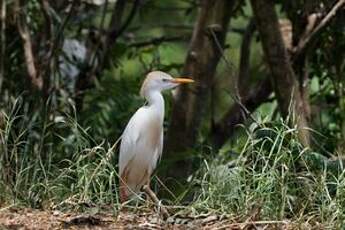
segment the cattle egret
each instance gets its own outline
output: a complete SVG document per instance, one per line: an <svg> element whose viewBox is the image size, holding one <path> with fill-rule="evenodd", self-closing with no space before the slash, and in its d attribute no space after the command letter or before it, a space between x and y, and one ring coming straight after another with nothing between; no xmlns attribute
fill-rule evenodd
<svg viewBox="0 0 345 230"><path fill-rule="evenodd" d="M138 109L129 121L122 135L122 139L120 147L119 165L120 185L120 198L121 202L126 201L132 195L139 192L144 185L149 185L151 175L156 166L158 160L162 154L163 142L163 131L164 109L164 99L161 93L162 91L174 88L180 84L185 83L190 83L195 82L191 79L185 78L172 78L169 74L159 71L154 71L149 73L143 83L140 91L140 95L147 100L147 104Z"/></svg>

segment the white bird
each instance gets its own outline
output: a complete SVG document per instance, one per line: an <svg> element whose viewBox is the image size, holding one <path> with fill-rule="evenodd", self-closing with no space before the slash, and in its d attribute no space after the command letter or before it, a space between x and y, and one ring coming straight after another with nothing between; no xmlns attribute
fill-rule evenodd
<svg viewBox="0 0 345 230"><path fill-rule="evenodd" d="M188 83L195 82L191 79L185 78L172 78L169 74L159 71L154 71L149 73L143 83L139 94L146 99L148 103L137 110L135 114L130 119L122 135L122 139L120 147L119 165L120 185L120 198L121 202L126 201L132 195L139 192L143 185L149 185L151 175L155 168L158 160L162 154L163 142L164 99L161 93L164 90L171 89L182 83Z"/></svg>

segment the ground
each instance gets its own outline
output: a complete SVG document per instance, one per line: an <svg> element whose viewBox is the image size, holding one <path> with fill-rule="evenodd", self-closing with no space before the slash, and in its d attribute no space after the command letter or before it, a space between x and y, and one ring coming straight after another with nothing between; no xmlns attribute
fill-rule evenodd
<svg viewBox="0 0 345 230"><path fill-rule="evenodd" d="M209 213L195 216L187 215L175 215L164 221L156 212L148 209L142 209L135 211L131 210L123 211L116 213L110 211L106 212L99 212L95 214L91 214L71 212L64 212L51 210L49 211L23 208L24 209L12 208L2 208L0 211L0 230L4 229L27 230L66 229L94 229L98 230L109 229L214 229L218 230L225 229L293 229L302 227L285 221L254 221L249 219L243 222L236 221L236 218L230 218L224 215L217 215ZM307 230L309 227L305 226Z"/></svg>

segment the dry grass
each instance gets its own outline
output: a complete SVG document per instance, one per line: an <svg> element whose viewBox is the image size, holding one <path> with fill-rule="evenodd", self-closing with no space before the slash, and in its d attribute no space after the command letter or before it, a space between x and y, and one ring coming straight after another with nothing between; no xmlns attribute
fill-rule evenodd
<svg viewBox="0 0 345 230"><path fill-rule="evenodd" d="M16 209L12 208L5 211L0 211L0 228L11 229L45 230L48 229L111 229L215 229L219 230L224 229L255 229L259 228L264 229L294 229L302 227L307 229L311 226L306 224L303 226L287 221L257 221L249 219L244 222L239 222L234 219L227 218L226 216L218 216L214 214L206 214L197 216L187 215L183 216L179 215L174 216L165 221L156 213L149 209L144 208L113 213L111 211L105 212L100 212L92 214L88 213L63 212L57 211L46 211L30 209L26 208L22 209Z"/></svg>

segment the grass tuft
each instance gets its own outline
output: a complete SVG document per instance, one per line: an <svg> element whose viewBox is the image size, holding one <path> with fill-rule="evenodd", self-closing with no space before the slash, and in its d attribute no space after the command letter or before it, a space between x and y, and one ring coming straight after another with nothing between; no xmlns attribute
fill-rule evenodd
<svg viewBox="0 0 345 230"><path fill-rule="evenodd" d="M283 122L273 124L263 124L251 130L247 130L247 139L241 152L236 156L232 156L233 160L229 161L227 157L221 156L210 162L205 161L203 166L199 173L199 179L195 181L195 186L198 187L193 204L194 209L203 212L213 211L220 214L225 213L235 217L242 217L244 222L249 217L253 220L292 220L297 222L314 224L321 223L326 227L337 228L344 225L345 216L344 195L344 172L331 164L326 157L306 149L297 141L298 130L289 128Z"/></svg>
<svg viewBox="0 0 345 230"><path fill-rule="evenodd" d="M283 122L266 122L259 125L252 125L246 129L246 137L233 149L241 149L238 153L233 152L220 154L214 159L206 159L189 186L194 191L194 200L188 205L183 207L183 211L198 213L213 212L221 215L225 214L241 220L288 220L303 224L322 224L325 228L337 229L345 225L345 178L342 161L338 160L331 160L323 154L304 148L298 141L298 130L289 127ZM75 210L111 206L115 211L119 208L117 164L114 148L104 140L99 143L90 134L90 129L84 128L80 125L73 106L71 106L71 114L53 113L44 107L40 111L29 115L29 105L18 99L8 109L1 112L0 136L1 159L0 201L2 205L21 205L37 208Z"/></svg>

